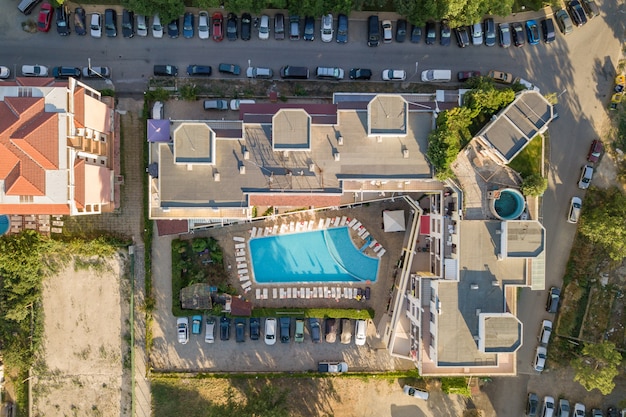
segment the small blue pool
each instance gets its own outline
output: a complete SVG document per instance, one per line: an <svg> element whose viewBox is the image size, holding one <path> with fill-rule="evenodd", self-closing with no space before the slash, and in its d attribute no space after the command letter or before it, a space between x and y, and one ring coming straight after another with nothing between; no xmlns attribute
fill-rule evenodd
<svg viewBox="0 0 626 417"><path fill-rule="evenodd" d="M354 244L347 227L341 227L315 231L271 236L252 239L249 243L252 266L254 273L254 280L258 283L320 283L343 282L375 282L377 278L379 259L368 256L361 252Z"/></svg>
<svg viewBox="0 0 626 417"><path fill-rule="evenodd" d="M10 221L9 216L5 215L0 215L0 236L5 234L9 231L10 225Z"/></svg>
<svg viewBox="0 0 626 417"><path fill-rule="evenodd" d="M524 197L518 190L508 188L501 190L500 189L499 198L493 200L492 205L492 213L502 220L513 220L520 217L525 208L525 202Z"/></svg>

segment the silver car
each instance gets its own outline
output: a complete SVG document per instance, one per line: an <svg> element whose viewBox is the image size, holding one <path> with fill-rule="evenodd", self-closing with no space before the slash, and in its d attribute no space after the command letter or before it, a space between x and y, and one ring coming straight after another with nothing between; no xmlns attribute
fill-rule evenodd
<svg viewBox="0 0 626 417"><path fill-rule="evenodd" d="M578 222L580 215L581 208L582 204L582 200L578 197L573 197L571 200L569 212L567 221L574 224Z"/></svg>
<svg viewBox="0 0 626 417"><path fill-rule="evenodd" d="M328 14L321 17L321 40L324 42L331 42L333 39L334 30L333 29L333 18L332 14Z"/></svg>
<svg viewBox="0 0 626 417"><path fill-rule="evenodd" d="M479 23L475 23L477 24L473 24L471 28L472 42L473 45L482 45L483 43L483 36L482 25Z"/></svg>
<svg viewBox="0 0 626 417"><path fill-rule="evenodd" d="M92 13L90 16L90 33L92 37L96 38L100 38L102 33L101 28L101 15L98 13Z"/></svg>
<svg viewBox="0 0 626 417"><path fill-rule="evenodd" d="M163 36L163 27L161 24L158 14L153 15L152 27L152 36L155 38L162 38Z"/></svg>
<svg viewBox="0 0 626 417"><path fill-rule="evenodd" d="M581 189L588 189L590 185L592 179L593 173L593 167L589 165L585 165L582 169L581 174L580 181L579 179L578 187Z"/></svg>
<svg viewBox="0 0 626 417"><path fill-rule="evenodd" d="M46 66L38 65L23 65L22 68L22 72L23 76L36 77L44 77L48 76L48 69Z"/></svg>
<svg viewBox="0 0 626 417"><path fill-rule="evenodd" d="M136 22L136 31L137 35L142 37L146 37L148 33L148 17L144 15L137 15Z"/></svg>
<svg viewBox="0 0 626 417"><path fill-rule="evenodd" d="M205 11L201 11L200 13L199 11L198 26L198 35L200 39L208 39L209 37L209 17L207 12Z"/></svg>

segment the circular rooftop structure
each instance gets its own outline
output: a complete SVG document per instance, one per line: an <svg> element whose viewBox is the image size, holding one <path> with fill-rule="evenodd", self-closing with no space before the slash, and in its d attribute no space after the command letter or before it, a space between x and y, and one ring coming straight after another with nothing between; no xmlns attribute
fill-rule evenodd
<svg viewBox="0 0 626 417"><path fill-rule="evenodd" d="M493 192L490 207L492 214L501 220L513 220L519 218L525 209L525 200L523 195L518 190L508 188Z"/></svg>

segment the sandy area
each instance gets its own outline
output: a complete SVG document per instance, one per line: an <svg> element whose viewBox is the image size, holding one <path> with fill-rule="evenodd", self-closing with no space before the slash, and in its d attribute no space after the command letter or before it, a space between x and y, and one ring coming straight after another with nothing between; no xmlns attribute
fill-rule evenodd
<svg viewBox="0 0 626 417"><path fill-rule="evenodd" d="M106 271L81 270L75 271L72 265L56 276L45 279L43 286L43 305L45 314L43 352L35 368L33 382L33 416L84 416L130 416L130 359L128 347L129 333L128 327L130 284L125 273L123 260L116 257L107 263Z"/></svg>

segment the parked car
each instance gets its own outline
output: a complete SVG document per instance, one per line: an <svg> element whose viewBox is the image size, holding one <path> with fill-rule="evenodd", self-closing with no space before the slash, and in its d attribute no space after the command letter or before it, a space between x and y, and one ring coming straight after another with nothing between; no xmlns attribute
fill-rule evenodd
<svg viewBox="0 0 626 417"><path fill-rule="evenodd" d="M542 417L554 417L554 411L555 407L554 398L550 396L548 396L544 397L542 412Z"/></svg>
<svg viewBox="0 0 626 417"><path fill-rule="evenodd" d="M552 330L552 321L548 320L543 320L542 322L540 335L539 336L539 341L540 345L544 346L548 345Z"/></svg>
<svg viewBox="0 0 626 417"><path fill-rule="evenodd" d="M46 77L48 74L48 69L46 66L38 65L23 65L21 71L23 76L42 77Z"/></svg>
<svg viewBox="0 0 626 417"><path fill-rule="evenodd" d="M367 325L367 321L365 320L356 320L355 331L355 344L358 346L362 346L364 345L366 341Z"/></svg>
<svg viewBox="0 0 626 417"><path fill-rule="evenodd" d="M295 322L295 325L294 340L296 343L300 343L304 341L304 319L298 318L297 318Z"/></svg>
<svg viewBox="0 0 626 417"><path fill-rule="evenodd" d="M609 417L619 417L619 412L616 407L612 406L607 407L607 411L606 416ZM561 417L560 415L559 417Z"/></svg>
<svg viewBox="0 0 626 417"><path fill-rule="evenodd" d="M147 37L148 33L148 16L142 15L137 15L136 20L136 31L137 35L143 37Z"/></svg>
<svg viewBox="0 0 626 417"><path fill-rule="evenodd" d="M69 16L65 6L55 8L56 19L56 23L57 33L62 36L68 36L71 32L70 27Z"/></svg>
<svg viewBox="0 0 626 417"><path fill-rule="evenodd" d="M102 33L101 30L101 15L98 13L92 13L90 16L90 35L95 38L100 38Z"/></svg>
<svg viewBox="0 0 626 417"><path fill-rule="evenodd" d="M521 23L517 22L513 22L515 23L511 23L512 35L513 41L515 46L517 47L521 47L525 44L524 33L524 29Z"/></svg>
<svg viewBox="0 0 626 417"><path fill-rule="evenodd" d="M495 23L493 18L488 18L483 21L484 31L485 45L489 47L495 46L496 42L496 34Z"/></svg>
<svg viewBox="0 0 626 417"><path fill-rule="evenodd" d="M229 74L237 76L241 74L241 69L239 65L233 64L224 63L220 63L218 67L218 71L221 73Z"/></svg>
<svg viewBox="0 0 626 417"><path fill-rule="evenodd" d="M539 397L534 393L529 393L528 396L526 408L526 415L529 417L537 417L538 410L539 404Z"/></svg>
<svg viewBox="0 0 626 417"><path fill-rule="evenodd" d="M568 14L565 10L558 10L555 14L555 18L558 26L563 35L571 34L573 30L573 25L571 19Z"/></svg>
<svg viewBox="0 0 626 417"><path fill-rule="evenodd" d="M355 80L370 80L372 75L372 71L369 69L355 68L351 68L349 74L349 78Z"/></svg>
<svg viewBox="0 0 626 417"><path fill-rule="evenodd" d="M555 35L555 31L554 24L552 18L545 18L547 19L542 19L541 24L543 35L543 39L545 43L549 43L553 42L556 38Z"/></svg>
<svg viewBox="0 0 626 417"><path fill-rule="evenodd" d="M374 15L368 16L368 36L367 45L370 47L378 47L380 40L380 29L378 16Z"/></svg>
<svg viewBox="0 0 626 417"><path fill-rule="evenodd" d="M74 13L74 28L77 35L82 36L86 35L86 14L84 9L80 7L76 7Z"/></svg>
<svg viewBox="0 0 626 417"><path fill-rule="evenodd" d="M241 29L240 27L241 34L241 38L242 40L247 41L251 39L251 24L252 18L250 14L248 13L243 13L241 19Z"/></svg>
<svg viewBox="0 0 626 417"><path fill-rule="evenodd" d="M318 362L318 372L325 373L342 373L348 371L348 367L347 363L343 362Z"/></svg>
<svg viewBox="0 0 626 417"><path fill-rule="evenodd" d="M497 82L508 84L512 84L514 79L512 75L512 74L500 71L494 70L492 70L488 72L487 77L492 79Z"/></svg>
<svg viewBox="0 0 626 417"><path fill-rule="evenodd" d="M231 319L225 316L222 316L220 320L220 340L225 341L229 340L230 336L230 333Z"/></svg>
<svg viewBox="0 0 626 417"><path fill-rule="evenodd" d="M81 70L80 68L65 66L58 66L53 68L52 73L53 77L59 79L66 79L70 77L80 78L81 74Z"/></svg>
<svg viewBox="0 0 626 417"><path fill-rule="evenodd" d="M528 20L525 25L526 27L527 36L529 44L533 45L537 45L539 43L540 39L539 27L535 20Z"/></svg>
<svg viewBox="0 0 626 417"><path fill-rule="evenodd" d="M151 112L152 119L159 120L165 119L164 118L164 106L163 102L159 101L156 101L153 106L152 109L152 114Z"/></svg>
<svg viewBox="0 0 626 417"><path fill-rule="evenodd" d="M573 417L585 417L586 413L586 409L584 404L578 403L576 403L574 407L574 412ZM622 417L624 417L624 414L622 414Z"/></svg>
<svg viewBox="0 0 626 417"><path fill-rule="evenodd" d="M214 343L215 339L215 320L213 317L209 317L206 319L205 330L205 343L209 343L210 344Z"/></svg>
<svg viewBox="0 0 626 417"><path fill-rule="evenodd" d="M546 311L553 314L557 312L560 298L560 289L556 287L551 287L547 300Z"/></svg>
<svg viewBox="0 0 626 417"><path fill-rule="evenodd" d="M163 36L163 28L161 24L160 19L158 14L153 15L153 20L151 28L152 28L152 36L155 38L162 38Z"/></svg>
<svg viewBox="0 0 626 417"><path fill-rule="evenodd" d="M188 343L189 338L188 323L188 318L186 317L179 317L181 318L177 318L177 327L178 341L180 344L184 344Z"/></svg>
<svg viewBox="0 0 626 417"><path fill-rule="evenodd" d="M568 9L573 21L576 25L580 27L587 23L587 18L579 0L571 0L568 4Z"/></svg>
<svg viewBox="0 0 626 417"><path fill-rule="evenodd" d="M236 318L235 321L236 343L241 343L245 342L245 333L246 319L244 318Z"/></svg>
<svg viewBox="0 0 626 417"><path fill-rule="evenodd" d="M327 14L321 17L321 27L320 29L322 42L329 43L327 42L332 42L334 33L333 24L333 18L332 14Z"/></svg>
<svg viewBox="0 0 626 417"><path fill-rule="evenodd" d="M397 22L396 26L396 30L395 37L396 42L401 43L405 42L406 38L407 30L407 21L403 19L399 19Z"/></svg>
<svg viewBox="0 0 626 417"><path fill-rule="evenodd" d="M471 26L471 28L472 44L476 46L482 45L483 43L483 35L482 26L480 23L476 23Z"/></svg>
<svg viewBox="0 0 626 417"><path fill-rule="evenodd" d="M229 13L227 17L226 32L227 39L230 41L234 41L238 39L238 20L237 16L233 13Z"/></svg>
<svg viewBox="0 0 626 417"><path fill-rule="evenodd" d="M299 16L295 15L291 15L289 18L290 28L290 40L299 40L300 38L300 20Z"/></svg>
<svg viewBox="0 0 626 417"><path fill-rule="evenodd" d="M353 324L351 320L349 319L341 319L341 332L340 343L345 344L350 344L352 338L353 328Z"/></svg>
<svg viewBox="0 0 626 417"><path fill-rule="evenodd" d="M194 315L192 318L192 334L200 334L201 331L202 317L201 315Z"/></svg>
<svg viewBox="0 0 626 417"><path fill-rule="evenodd" d="M117 15L115 9L105 9L105 32L107 37L117 37Z"/></svg>
<svg viewBox="0 0 626 417"><path fill-rule="evenodd" d="M445 46L449 46L451 42L451 30L448 22L449 21L445 19L441 21L440 26L440 45Z"/></svg>
<svg viewBox="0 0 626 417"><path fill-rule="evenodd" d="M249 325L250 339L253 340L258 340L260 336L260 319L254 317L249 319Z"/></svg>
<svg viewBox="0 0 626 417"><path fill-rule="evenodd" d="M279 319L280 327L280 335L281 343L289 343L290 341L290 329L291 319L288 317L282 317Z"/></svg>
<svg viewBox="0 0 626 417"><path fill-rule="evenodd" d="M511 43L511 34L510 25L507 23L500 23L498 27L499 27L499 43L501 47L506 48L510 47Z"/></svg>
<svg viewBox="0 0 626 417"><path fill-rule="evenodd" d="M203 105L204 110L228 110L228 104L227 100L219 99L216 99L212 100L204 100Z"/></svg>
<svg viewBox="0 0 626 417"><path fill-rule="evenodd" d="M6 79L10 77L11 72L9 68L5 66L0 66L0 79Z"/></svg>
<svg viewBox="0 0 626 417"><path fill-rule="evenodd" d="M480 75L482 74L478 71L462 71L458 72L457 77L459 82L464 82L470 79L470 78L482 76Z"/></svg>
<svg viewBox="0 0 626 417"><path fill-rule="evenodd" d="M592 409L591 413L591 417L604 417L604 416L603 412L599 409Z"/></svg>
<svg viewBox="0 0 626 417"><path fill-rule="evenodd" d="M543 346L538 346L536 349L535 358L533 364L533 369L538 372L542 372L543 371L545 367L545 363L547 356L547 349Z"/></svg>
<svg viewBox="0 0 626 417"><path fill-rule="evenodd" d="M190 76L210 76L212 73L212 67L207 65L189 65L187 68L187 75Z"/></svg>
<svg viewBox="0 0 626 417"><path fill-rule="evenodd" d="M447 82L451 81L451 70L426 70L421 73L421 80L424 82Z"/></svg>
<svg viewBox="0 0 626 417"><path fill-rule="evenodd" d="M213 40L219 42L223 40L223 14L217 12L212 15L212 36Z"/></svg>
<svg viewBox="0 0 626 417"><path fill-rule="evenodd" d="M392 31L392 24L390 20L383 20L382 22L383 42L384 43L391 43L393 38Z"/></svg>
<svg viewBox="0 0 626 417"><path fill-rule="evenodd" d="M176 18L169 23L167 27L168 36L173 39L175 39L179 37L180 31L180 23L178 18Z"/></svg>
<svg viewBox="0 0 626 417"><path fill-rule="evenodd" d="M433 21L428 21L426 24L426 30L425 28L426 34L425 43L428 45L432 45L435 43L436 39L436 23Z"/></svg>
<svg viewBox="0 0 626 417"><path fill-rule="evenodd" d="M582 200L578 197L574 196L571 200L568 215L568 220L566 220L570 223L577 223L579 219L582 205Z"/></svg>
<svg viewBox="0 0 626 417"><path fill-rule="evenodd" d="M270 345L274 345L276 341L276 325L277 320L274 318L266 318L265 321L265 336L264 338L265 344Z"/></svg>
<svg viewBox="0 0 626 417"><path fill-rule="evenodd" d="M587 156L587 161L594 163L598 162L602 154L603 150L603 144L599 139L595 139L592 143Z"/></svg>
<svg viewBox="0 0 626 417"><path fill-rule="evenodd" d="M413 43L419 43L421 42L422 34L422 27L420 26L412 25L411 30L410 41Z"/></svg>
<svg viewBox="0 0 626 417"><path fill-rule="evenodd" d="M48 32L50 28L53 12L52 6L48 3L42 3L38 17L37 30L41 32Z"/></svg>
<svg viewBox="0 0 626 417"><path fill-rule="evenodd" d="M321 341L321 330L320 323L319 319L315 318L310 318L309 321L311 339L313 343L320 343Z"/></svg>
<svg viewBox="0 0 626 417"><path fill-rule="evenodd" d="M265 40L269 39L270 33L270 21L269 16L265 15L262 15L260 19L259 28L258 27L259 33L259 39L264 40Z"/></svg>
<svg viewBox="0 0 626 417"><path fill-rule="evenodd" d="M283 14L281 13L277 13L274 17L274 39L277 40L284 40L285 38L285 19ZM242 30L243 32L243 27ZM243 38L243 33L242 36Z"/></svg>
<svg viewBox="0 0 626 417"><path fill-rule="evenodd" d="M306 41L313 41L314 39L315 27L315 19L311 16L306 16L305 18L304 29L303 39Z"/></svg>
<svg viewBox="0 0 626 417"><path fill-rule="evenodd" d="M470 45L469 33L467 29L467 27L463 26L459 27L454 29L456 30L454 30L457 42L457 45L462 48L464 48Z"/></svg>
<svg viewBox="0 0 626 417"><path fill-rule="evenodd" d="M594 17L599 16L599 9L597 5L594 0L581 0L581 4L589 19L593 19Z"/></svg>
<svg viewBox="0 0 626 417"><path fill-rule="evenodd" d="M82 67L82 76L86 78L110 78L111 75L111 71L109 67L95 66L90 67Z"/></svg>
<svg viewBox="0 0 626 417"><path fill-rule="evenodd" d="M337 326L336 319L332 318L327 318L325 321L325 339L327 343L335 343L337 334Z"/></svg>
<svg viewBox="0 0 626 417"><path fill-rule="evenodd" d="M349 23L348 17L344 14L339 14L338 17L337 22L336 41L339 43L348 43L348 31Z"/></svg>
<svg viewBox="0 0 626 417"><path fill-rule="evenodd" d="M205 11L200 11L198 17L198 34L199 38L204 40L209 38L210 29L209 28L209 16L207 12Z"/></svg>
<svg viewBox="0 0 626 417"><path fill-rule="evenodd" d="M194 23L195 17L193 13L191 12L187 12L184 14L183 21L183 34L184 38L189 39L193 38L194 36Z"/></svg>
<svg viewBox="0 0 626 417"><path fill-rule="evenodd" d="M173 77L177 76L178 72L178 70L176 66L168 65L154 65L153 70L153 74L156 76L168 76Z"/></svg>
<svg viewBox="0 0 626 417"><path fill-rule="evenodd" d="M403 391L406 395L417 398L425 400L428 400L429 396L429 392L425 390L407 385L403 385Z"/></svg>
<svg viewBox="0 0 626 417"><path fill-rule="evenodd" d="M230 109L234 111L238 111L240 107L241 104L255 104L255 100L247 99L234 99L230 100Z"/></svg>
<svg viewBox="0 0 626 417"><path fill-rule="evenodd" d="M559 399L558 408L556 413L558 417L569 417L570 409L569 405L569 401L565 399ZM618 417L616 413L615 417Z"/></svg>
<svg viewBox="0 0 626 417"><path fill-rule="evenodd" d="M342 68L332 67L316 67L316 78L321 79L333 80L337 81L343 79L345 73Z"/></svg>
<svg viewBox="0 0 626 417"><path fill-rule="evenodd" d="M135 32L134 25L134 12L124 9L123 11L122 24L122 32L124 38L130 38L134 37Z"/></svg>
<svg viewBox="0 0 626 417"><path fill-rule="evenodd" d="M249 78L261 78L270 79L273 77L273 73L272 69L268 68L256 67L248 67L246 71L246 76Z"/></svg>
<svg viewBox="0 0 626 417"><path fill-rule="evenodd" d="M392 81L405 80L406 78L406 72L403 70L387 69L382 71L382 79L388 81Z"/></svg>
<svg viewBox="0 0 626 417"><path fill-rule="evenodd" d="M584 165L581 171L581 174L580 179L578 183L578 187L581 189L588 189L592 179L593 173L593 167L589 165Z"/></svg>

